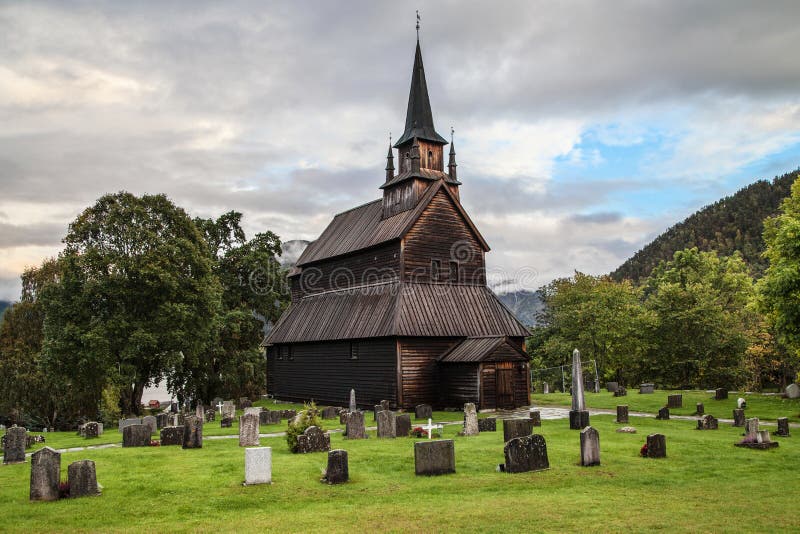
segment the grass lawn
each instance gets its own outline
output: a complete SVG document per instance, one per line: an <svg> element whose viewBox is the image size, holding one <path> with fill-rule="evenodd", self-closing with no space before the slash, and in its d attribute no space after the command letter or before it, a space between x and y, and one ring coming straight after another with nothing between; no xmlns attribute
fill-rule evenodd
<svg viewBox="0 0 800 534"><path fill-rule="evenodd" d="M680 393L683 397L682 408L670 409L670 414L681 415L691 415L695 413L696 403L703 402L706 414L711 414L718 418L731 419L739 396L747 400L746 417L757 417L762 420L773 421L780 417L788 417L791 422L800 422L800 399L785 399L778 396L770 396L758 394L746 394L730 393L728 399L718 401L714 399L714 394L699 390L683 391L657 390L652 394L639 394L637 390L629 389L626 397L614 397L612 393L604 391L597 393L585 393L585 401L589 408L614 410L617 405L628 405L630 411L653 413L657 413L659 408L666 406L668 394ZM566 393L552 393L550 394L531 394L531 402L536 406L571 406L571 396Z"/></svg>
<svg viewBox="0 0 800 534"><path fill-rule="evenodd" d="M326 462L326 454L294 455L288 452L284 438L263 438L260 444L273 447L273 485L242 487L244 451L235 440L206 440L202 449L183 450L179 447L118 448L62 454L62 478L69 462L89 458L97 463L98 480L104 487L103 496L47 503L28 502L30 463L0 467L0 513L4 530L24 532L196 531L207 532L260 531L293 532L437 531L484 532L535 531L741 531L756 526L760 531L796 530L795 508L800 482L794 475L800 455L800 431L792 438L779 438L780 448L764 451L735 448L732 444L741 437L741 429L722 424L718 431L696 431L692 421L657 421L651 418L630 418L639 431L636 435L615 433L614 416L592 416L592 423L600 432L602 466L587 468L579 467L579 432L569 430L567 420L545 421L537 432L546 436L551 470L536 473L508 474L494 471L503 458L502 429L475 437L456 437L459 426L445 426L444 437L455 439L457 474L430 478L414 476L413 439L377 440L372 431L370 440L346 441L341 434L332 434L332 446L349 451L351 482L340 486L328 486L318 482ZM643 459L637 455L647 433L666 434L668 459ZM448 413L444 419L458 419L460 414Z"/></svg>

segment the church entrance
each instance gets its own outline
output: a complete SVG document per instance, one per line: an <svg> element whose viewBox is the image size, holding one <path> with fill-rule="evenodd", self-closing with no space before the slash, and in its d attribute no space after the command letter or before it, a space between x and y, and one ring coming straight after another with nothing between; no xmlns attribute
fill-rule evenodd
<svg viewBox="0 0 800 534"><path fill-rule="evenodd" d="M496 365L496 402L498 408L515 408L514 395L514 379L513 362L498 362Z"/></svg>

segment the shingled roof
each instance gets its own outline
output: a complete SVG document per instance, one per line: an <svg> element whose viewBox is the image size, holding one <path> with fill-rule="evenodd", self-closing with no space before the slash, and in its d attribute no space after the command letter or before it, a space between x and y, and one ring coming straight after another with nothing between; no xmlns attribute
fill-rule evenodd
<svg viewBox="0 0 800 534"><path fill-rule="evenodd" d="M383 219L382 200L379 199L336 215L317 240L309 244L298 259L296 266L301 266L343 255L374 246L403 237L412 227L439 191L442 191L450 197L453 203L486 251L489 247L461 205L445 185L442 179L429 186L426 192L414 208Z"/></svg>
<svg viewBox="0 0 800 534"><path fill-rule="evenodd" d="M389 282L306 296L290 305L264 342L265 345L308 341L326 341L395 336L421 337L528 336L528 331L486 286L427 284Z"/></svg>
<svg viewBox="0 0 800 534"><path fill-rule="evenodd" d="M420 45L418 40L416 47L415 58L410 89L404 134L394 143L396 148L414 138L422 139L443 144L447 144L446 140L435 131L424 70Z"/></svg>
<svg viewBox="0 0 800 534"><path fill-rule="evenodd" d="M488 337L481 337L467 338L444 353L438 360L440 363L476 363L481 362L490 358L498 348L505 344L507 344L517 356L516 360L521 361L527 361L528 357L517 348L508 342L507 338L503 336L490 336ZM506 356L503 360L509 360Z"/></svg>

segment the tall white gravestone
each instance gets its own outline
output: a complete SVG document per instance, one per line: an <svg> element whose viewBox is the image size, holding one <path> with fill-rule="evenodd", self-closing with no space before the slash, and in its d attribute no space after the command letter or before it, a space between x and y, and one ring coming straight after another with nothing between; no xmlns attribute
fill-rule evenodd
<svg viewBox="0 0 800 534"><path fill-rule="evenodd" d="M580 352L576 348L573 352L572 371L572 400L571 409L569 414L570 424L570 429L581 430L589 425L589 414L585 407L584 388Z"/></svg>

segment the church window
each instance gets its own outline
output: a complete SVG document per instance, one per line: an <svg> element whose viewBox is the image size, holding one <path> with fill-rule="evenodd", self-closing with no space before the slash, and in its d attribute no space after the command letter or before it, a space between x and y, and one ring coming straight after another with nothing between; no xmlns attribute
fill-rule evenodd
<svg viewBox="0 0 800 534"><path fill-rule="evenodd" d="M450 269L450 281L456 283L460 281L460 266L458 261L452 260L449 265Z"/></svg>
<svg viewBox="0 0 800 534"><path fill-rule="evenodd" d="M433 153L432 151L428 151L428 167L431 168L433 167Z"/></svg>
<svg viewBox="0 0 800 534"><path fill-rule="evenodd" d="M350 360L357 360L359 355L359 351L358 342L351 342L350 345Z"/></svg>
<svg viewBox="0 0 800 534"><path fill-rule="evenodd" d="M440 260L433 259L435 260L431 260L431 281L439 281L441 266Z"/></svg>

